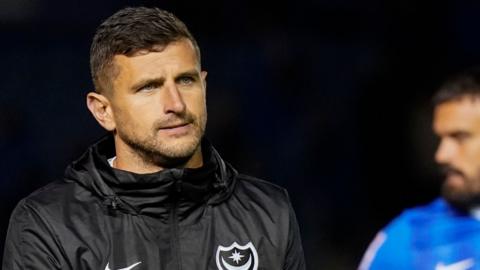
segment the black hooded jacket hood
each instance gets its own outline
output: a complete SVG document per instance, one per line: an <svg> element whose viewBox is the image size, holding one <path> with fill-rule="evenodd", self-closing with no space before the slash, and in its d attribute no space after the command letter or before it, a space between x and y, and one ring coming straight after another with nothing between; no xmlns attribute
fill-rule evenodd
<svg viewBox="0 0 480 270"><path fill-rule="evenodd" d="M178 206L178 217L182 220L203 205L218 204L230 196L234 188L237 172L230 165L225 163L217 152L205 138L202 142L203 166L195 169L183 168L176 168L166 169L155 173L139 174L113 168L107 160L115 156L114 142L112 136L106 136L93 145L76 161L65 170L65 178L76 182L103 200L104 205L112 212L119 211L135 215L141 214L159 218L164 221L168 220L170 209L176 205Z"/></svg>

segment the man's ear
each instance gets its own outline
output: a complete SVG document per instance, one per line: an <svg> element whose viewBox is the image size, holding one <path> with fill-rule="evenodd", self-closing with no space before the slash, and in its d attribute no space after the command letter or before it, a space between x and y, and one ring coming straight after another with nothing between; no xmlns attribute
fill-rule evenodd
<svg viewBox="0 0 480 270"><path fill-rule="evenodd" d="M207 71L201 71L200 75L201 77L201 79L205 88L206 88L207 81L206 80L207 75Z"/></svg>
<svg viewBox="0 0 480 270"><path fill-rule="evenodd" d="M90 111L99 124L104 128L109 131L113 131L116 127L111 107L110 102L104 95L94 92L91 92L87 94L86 100L87 106Z"/></svg>

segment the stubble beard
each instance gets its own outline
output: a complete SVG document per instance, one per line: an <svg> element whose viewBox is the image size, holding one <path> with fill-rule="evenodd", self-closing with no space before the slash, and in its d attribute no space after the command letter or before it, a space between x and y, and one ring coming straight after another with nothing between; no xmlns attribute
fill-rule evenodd
<svg viewBox="0 0 480 270"><path fill-rule="evenodd" d="M467 212L474 207L480 206L480 169L475 176L467 177L464 173L460 171L455 169L451 169L457 174L464 178L463 180L465 183L463 187L459 188L451 187L446 183L447 179L445 179L442 185L442 197L449 203L460 211ZM450 168L445 169L448 171Z"/></svg>
<svg viewBox="0 0 480 270"><path fill-rule="evenodd" d="M136 133L135 131L124 131L118 128L117 134L145 164L150 164L164 168L168 168L183 167L189 161L200 146L205 131L206 121L206 115L196 118L191 112L184 115L174 117L177 119L170 121L162 121L154 124L152 132L146 135ZM162 138L158 136L159 130L170 122L179 122L178 119L185 123L190 123L192 126L191 134L177 138Z"/></svg>

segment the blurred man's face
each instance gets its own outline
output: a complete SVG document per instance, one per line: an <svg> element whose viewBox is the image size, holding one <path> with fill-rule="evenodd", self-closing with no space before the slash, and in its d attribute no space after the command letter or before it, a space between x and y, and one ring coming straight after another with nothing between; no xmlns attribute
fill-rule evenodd
<svg viewBox="0 0 480 270"><path fill-rule="evenodd" d="M466 209L474 205L480 204L480 98L471 96L462 98L442 103L435 108L434 113L434 121L433 126L434 132L440 137L440 143L436 152L435 157L436 162L443 167L445 174L445 180L442 187L442 194L447 201L460 208Z"/></svg>
<svg viewBox="0 0 480 270"><path fill-rule="evenodd" d="M200 64L194 47L190 41L186 39L171 43L157 51L141 51L132 56L116 55L114 61L120 72L113 81L114 91L110 99L115 123L114 132L117 140L126 145L133 151L138 153L142 158L162 166L174 166L187 161L195 153L199 152L200 142L203 135L206 123L205 77L207 73L200 71Z"/></svg>

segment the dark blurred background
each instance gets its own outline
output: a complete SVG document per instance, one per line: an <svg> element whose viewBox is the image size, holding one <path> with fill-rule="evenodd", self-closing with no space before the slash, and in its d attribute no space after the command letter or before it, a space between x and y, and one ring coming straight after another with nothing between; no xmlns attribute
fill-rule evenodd
<svg viewBox="0 0 480 270"><path fill-rule="evenodd" d="M301 229L309 269L354 269L374 234L404 208L428 202L438 195L439 179L432 158L437 142L430 130L431 112L430 97L447 75L480 63L480 1L414 1L408 0L374 1L337 0L309 1L305 0L268 2L246 1L137 1L115 0L104 1L22 0L1 0L0 5L0 195L0 244L4 241L10 213L20 199L46 183L62 177L64 167L82 153L87 146L104 134L85 107L85 93L92 89L89 72L89 45L96 27L100 22L121 7L136 5L158 6L169 10L185 21L198 40L202 50L204 67L208 72L208 93L209 113L208 136L222 155L241 171L261 177L285 187L289 190Z"/></svg>

